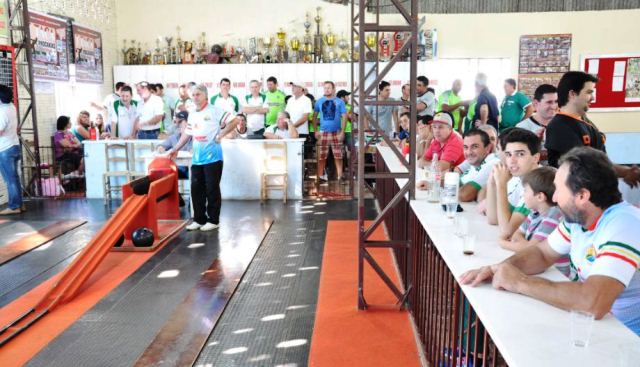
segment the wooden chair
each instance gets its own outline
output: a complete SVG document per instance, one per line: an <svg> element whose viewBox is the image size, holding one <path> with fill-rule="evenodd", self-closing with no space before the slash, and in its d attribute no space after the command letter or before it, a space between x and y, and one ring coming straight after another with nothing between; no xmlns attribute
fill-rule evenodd
<svg viewBox="0 0 640 367"><path fill-rule="evenodd" d="M104 143L105 153L105 171L103 174L104 200L105 206L112 198L112 192L122 191L122 185L112 185L112 178L116 178L120 177L125 179L125 183L131 180L130 168L129 151L126 143ZM111 170L112 164L121 164L120 168L116 170ZM121 154L116 155L116 152L120 152Z"/></svg>
<svg viewBox="0 0 640 367"><path fill-rule="evenodd" d="M265 151L264 166L264 170L261 176L261 203L268 199L268 192L271 190L282 190L283 194L283 202L286 203L287 199L288 182L287 159L287 143L274 141L273 142L265 141L264 146ZM280 179L282 183L276 182Z"/></svg>
<svg viewBox="0 0 640 367"><path fill-rule="evenodd" d="M153 154L155 147L153 143L141 143L137 142L135 143L128 143L129 158L130 175L132 179L143 177L147 175L146 169L138 170L138 167L143 166L144 168L146 158L143 156L146 154ZM142 150L149 151L143 154L138 154L138 151Z"/></svg>

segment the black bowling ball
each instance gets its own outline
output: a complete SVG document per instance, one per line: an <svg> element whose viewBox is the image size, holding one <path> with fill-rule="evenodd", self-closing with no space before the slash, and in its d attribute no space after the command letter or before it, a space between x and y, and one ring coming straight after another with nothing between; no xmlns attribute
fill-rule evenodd
<svg viewBox="0 0 640 367"><path fill-rule="evenodd" d="M135 247L149 247L153 244L154 240L154 236L153 232L149 229L145 227L140 227L133 231L132 236L132 242Z"/></svg>

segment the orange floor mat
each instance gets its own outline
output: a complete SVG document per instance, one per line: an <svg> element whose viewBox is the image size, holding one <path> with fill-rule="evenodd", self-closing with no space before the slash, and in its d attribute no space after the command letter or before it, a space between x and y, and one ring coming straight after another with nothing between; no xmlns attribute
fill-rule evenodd
<svg viewBox="0 0 640 367"><path fill-rule="evenodd" d="M357 221L329 221L327 228L316 317L309 359L309 366L417 366L421 365L412 329L407 311L399 311L394 307L374 305L392 305L396 303L395 297L373 270L365 262L365 298L371 307L366 311L357 310L358 248ZM398 285L399 282L393 263L392 255L390 249L371 249L372 255ZM379 227L374 234L374 239L384 239L384 232Z"/></svg>
<svg viewBox="0 0 640 367"><path fill-rule="evenodd" d="M111 291L147 261L155 252L138 253L110 252L96 270L82 287L75 299L68 303L58 307L24 331L0 349L0 366L7 367L24 365L51 341L54 339ZM62 273L60 273L53 277L11 303L0 309L0 325L5 325L13 321L37 303L54 284Z"/></svg>

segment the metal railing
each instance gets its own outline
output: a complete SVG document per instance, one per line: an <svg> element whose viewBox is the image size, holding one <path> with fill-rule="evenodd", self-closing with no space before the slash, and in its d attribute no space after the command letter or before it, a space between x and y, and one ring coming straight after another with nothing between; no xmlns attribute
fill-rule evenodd
<svg viewBox="0 0 640 367"><path fill-rule="evenodd" d="M388 213L384 220L388 235L392 241L406 238L407 233L411 234L412 247L408 249L394 249L394 254L402 282L411 279L412 290L409 296L409 309L413 316L419 339L427 360L431 366L442 367L451 367L506 366L505 362L449 269L429 236L411 209L407 210L408 200L404 199ZM381 178L376 180L377 196L380 207L385 207L400 190L394 178ZM376 156L376 167L378 172L389 171L379 152Z"/></svg>
<svg viewBox="0 0 640 367"><path fill-rule="evenodd" d="M39 146L35 150L39 152L39 165L28 155L23 153L21 180L26 197L41 198L47 197L62 198L72 198L85 197L86 190L84 177L77 177L70 173L77 168L72 166L71 162L60 161L56 160L54 150L52 146Z"/></svg>

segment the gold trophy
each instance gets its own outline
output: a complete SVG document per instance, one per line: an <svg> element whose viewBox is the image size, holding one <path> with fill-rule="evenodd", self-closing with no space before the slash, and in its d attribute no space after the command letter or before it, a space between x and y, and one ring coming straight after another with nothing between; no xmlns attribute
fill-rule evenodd
<svg viewBox="0 0 640 367"><path fill-rule="evenodd" d="M144 51L145 50L142 57L142 64L147 65L151 64L152 62L152 53L148 47L148 45L145 41L144 47Z"/></svg>
<svg viewBox="0 0 640 367"><path fill-rule="evenodd" d="M133 65L137 63L137 58L136 54L135 41L131 39L131 46L127 47L127 40L123 38L123 47L121 50L123 54L123 63L126 65Z"/></svg>
<svg viewBox="0 0 640 367"><path fill-rule="evenodd" d="M316 33L314 36L314 62L319 63L323 62L323 37L320 30L320 24L322 19L320 15L321 6L316 8L317 13L314 19L316 24Z"/></svg>
<svg viewBox="0 0 640 367"><path fill-rule="evenodd" d="M294 33L292 38L290 40L290 46L291 50L289 53L289 58L288 62L295 63L299 62L300 41L297 37L296 33Z"/></svg>
<svg viewBox="0 0 640 367"><path fill-rule="evenodd" d="M338 61L338 57L334 47L337 40L335 34L332 33L330 25L328 26L328 30L325 35L324 40L328 47L327 47L325 51L324 60L329 62L334 63Z"/></svg>
<svg viewBox="0 0 640 367"><path fill-rule="evenodd" d="M276 51L277 49L276 58L278 63L282 63L287 61L288 57L288 53L286 41L286 32L281 28L280 28L276 35L277 39L276 44Z"/></svg>
<svg viewBox="0 0 640 367"><path fill-rule="evenodd" d="M310 31L311 24L309 20L309 13L306 14L306 19L304 23L305 31L303 46L303 63L309 63L313 61L312 54L313 50L313 46Z"/></svg>
<svg viewBox="0 0 640 367"><path fill-rule="evenodd" d="M365 37L365 41L367 45L370 49L364 50L365 51L365 55L367 60L373 60L375 59L377 40L377 36L373 33L368 33Z"/></svg>

